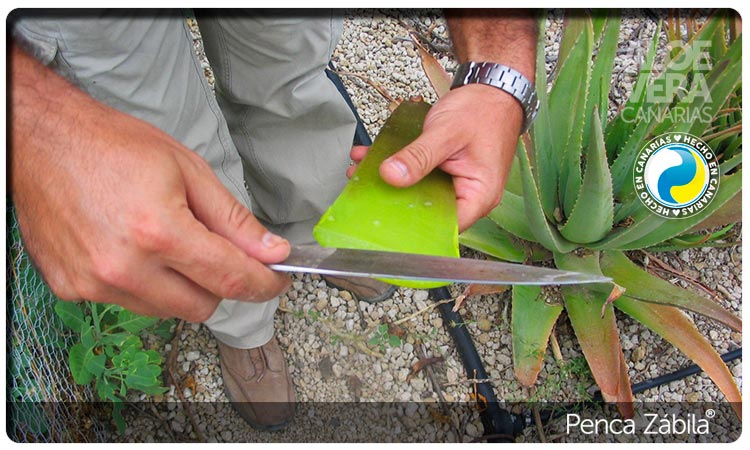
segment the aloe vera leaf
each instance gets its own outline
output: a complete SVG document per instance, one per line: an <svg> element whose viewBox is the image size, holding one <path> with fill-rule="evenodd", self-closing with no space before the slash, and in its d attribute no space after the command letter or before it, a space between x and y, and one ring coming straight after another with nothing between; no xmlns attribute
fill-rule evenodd
<svg viewBox="0 0 750 450"><path fill-rule="evenodd" d="M594 17L594 35L598 40L598 49L591 76L591 86L586 108L585 118L589 122L597 108L601 124L606 124L612 73L619 35L620 25L620 18L619 11L607 12L607 16ZM588 147L591 127L587 124L583 129L582 143L584 148ZM607 22L598 25L604 29L596 30L597 22Z"/></svg>
<svg viewBox="0 0 750 450"><path fill-rule="evenodd" d="M553 128L551 121L547 88L547 76L545 68L545 33L540 32L538 37L537 44L536 80L535 82L539 105L537 116L530 130L530 134L533 144L531 157L537 176L536 182L540 193L540 200L544 213L550 220L554 220L554 211L558 204L559 156L559 142L553 140L552 133ZM539 26L540 31L545 29L545 20L543 14Z"/></svg>
<svg viewBox="0 0 750 450"><path fill-rule="evenodd" d="M513 364L516 377L522 385L529 387L535 383L542 366L542 362L551 332L558 317L563 309L561 305L552 305L545 302L539 286L513 286L512 298L511 319Z"/></svg>
<svg viewBox="0 0 750 450"><path fill-rule="evenodd" d="M597 107L594 107L591 125L591 141L586 156L586 167L580 192L577 201L569 215L566 224L560 228L560 234L569 241L584 244L594 242L604 238L612 228L614 211L612 184L602 133L602 129Z"/></svg>
<svg viewBox="0 0 750 450"><path fill-rule="evenodd" d="M479 220L471 227L459 235L459 243L473 249L502 260L514 262L524 262L526 259L526 254L524 250L518 243L514 242L514 237L508 232L504 230L492 221L486 217Z"/></svg>
<svg viewBox="0 0 750 450"><path fill-rule="evenodd" d="M501 202L498 206L491 210L487 217L495 223L505 230L522 239L530 241L537 241L528 221L525 214L525 201L522 195L517 195L511 192L505 191Z"/></svg>
<svg viewBox="0 0 750 450"><path fill-rule="evenodd" d="M727 98L733 93L741 81L741 37L731 45L725 58L717 62L713 68L705 77L705 85L695 82L691 89L675 107L683 111L701 111L701 117L714 117L726 102ZM708 128L711 122L703 120L692 120L689 113L685 121L675 123L673 115L667 115L664 121L655 128L654 134L659 134L666 131L687 132L699 136ZM701 95L706 88L710 93L710 98Z"/></svg>
<svg viewBox="0 0 750 450"><path fill-rule="evenodd" d="M566 286L562 288L566 311L590 368L605 401L618 403L621 413L628 414L633 400L627 371L623 369L622 349L612 303L606 304L607 295L600 293L606 284L598 284L589 286ZM571 254L562 255L555 253L555 261L558 268L586 273L601 274L599 267L599 254L595 253L582 257Z"/></svg>
<svg viewBox="0 0 750 450"><path fill-rule="evenodd" d="M510 192L517 195L523 195L523 186L518 161L514 159L511 166L506 182L504 193Z"/></svg>
<svg viewBox="0 0 750 450"><path fill-rule="evenodd" d="M712 346L683 312L673 307L637 301L631 298L626 294L615 300L614 304L617 308L655 332L680 350L706 372L724 394L737 415L741 418L741 394L728 368L719 355Z"/></svg>
<svg viewBox="0 0 750 450"><path fill-rule="evenodd" d="M708 49L709 54L712 61L718 61L726 54L728 47L727 43L728 25L727 20L729 20L725 11L721 11L716 13L717 19L720 23L716 33L712 37L711 45Z"/></svg>
<svg viewBox="0 0 750 450"><path fill-rule="evenodd" d="M694 292L676 286L643 270L630 260L624 253L616 251L606 251L601 253L600 264L603 273L613 279L619 285L625 288L627 296L636 300L677 307L695 312L722 323L737 331L742 331L742 320L717 303Z"/></svg>
<svg viewBox="0 0 750 450"><path fill-rule="evenodd" d="M688 230L688 232L693 232L711 229L721 226L730 224L734 224L742 221L742 191L740 190L730 199L707 218Z"/></svg>
<svg viewBox="0 0 750 450"><path fill-rule="evenodd" d="M588 246L593 249L600 250L628 250L649 247L678 235L690 229L711 217L711 215L731 199L741 188L741 170L728 176L722 176L713 201L699 213L686 219L666 219L653 213L636 198L632 199L627 205L620 210L615 218L615 224L627 217L632 218L632 223L624 227L616 228L605 238Z"/></svg>
<svg viewBox="0 0 750 450"><path fill-rule="evenodd" d="M644 62L640 69L638 77L634 86L633 92L620 112L607 126L605 133L605 140L610 162L618 154L620 149L628 139L636 119L636 114L640 109L645 100L653 66L658 46L661 27L661 20L657 26Z"/></svg>
<svg viewBox="0 0 750 450"><path fill-rule="evenodd" d="M417 138L421 132L422 124L430 106L421 102L403 102L392 114L341 194L321 218L312 233L321 246L415 253L453 257L459 257L457 216L455 194L451 177L440 170L436 170L415 185L407 188L397 188L389 185L379 176L379 167L384 160ZM398 285L419 288L430 288L444 285L447 283L418 282L401 280L385 280Z"/></svg>
<svg viewBox="0 0 750 450"><path fill-rule="evenodd" d="M568 36L575 36L575 43L566 58L559 60L558 73L549 95L549 104L552 129L552 143L563 143L556 159L560 163L559 175L559 202L566 216L571 210L579 193L581 182L581 162L583 131L586 121L586 104L589 98L591 75L591 57L593 50L593 29L589 16L576 16L569 19L569 26L565 28L563 40Z"/></svg>
<svg viewBox="0 0 750 450"><path fill-rule="evenodd" d="M564 239L559 233L547 220L542 207L540 196L529 162L528 155L525 146L522 141L517 150L516 155L518 159L524 188L524 196L523 194L525 216L529 224L536 241L549 250L563 253L573 251L577 245Z"/></svg>
<svg viewBox="0 0 750 450"><path fill-rule="evenodd" d="M635 223L628 228L635 228L646 222L658 223L658 226L638 238L625 243L625 238L616 244L617 248L613 246L618 240L613 238L608 244L609 249L629 250L649 247L681 234L711 217L711 215L734 197L742 188L742 172L739 171L731 175L721 177L719 187L715 192L715 196L712 202L696 215L682 219L666 219L650 212L644 206L642 210L649 216L641 220L635 216Z"/></svg>

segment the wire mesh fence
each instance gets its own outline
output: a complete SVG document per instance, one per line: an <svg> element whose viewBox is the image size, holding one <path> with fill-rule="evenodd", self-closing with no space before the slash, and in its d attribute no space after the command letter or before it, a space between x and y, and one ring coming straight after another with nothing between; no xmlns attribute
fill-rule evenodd
<svg viewBox="0 0 750 450"><path fill-rule="evenodd" d="M6 347L7 362L6 383L7 409L6 430L9 437L18 442L102 442L106 440L106 430L99 418L100 412L94 402L94 393L90 387L76 385L71 376L67 361L69 348L74 344L73 336L65 329L61 320L55 313L53 307L57 300L34 267L23 247L14 208L10 204L6 211L6 294L7 310Z"/></svg>

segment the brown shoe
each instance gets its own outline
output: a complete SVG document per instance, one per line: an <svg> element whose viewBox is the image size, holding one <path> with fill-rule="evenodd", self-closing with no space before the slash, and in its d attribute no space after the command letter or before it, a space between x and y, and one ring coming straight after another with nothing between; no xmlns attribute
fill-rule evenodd
<svg viewBox="0 0 750 450"><path fill-rule="evenodd" d="M356 299L362 301L370 303L376 303L388 299L395 291L395 286L389 284L372 278L358 277L339 277L327 275L323 277L328 284L340 290L346 290L353 294Z"/></svg>
<svg viewBox="0 0 750 450"><path fill-rule="evenodd" d="M294 414L294 405L295 399L293 387L282 352L274 336L269 342L262 346L250 349L240 349L232 347L217 340L220 356L222 376L224 381L225 391L232 405L242 418L255 428L264 431L276 431L285 427L291 420Z"/></svg>

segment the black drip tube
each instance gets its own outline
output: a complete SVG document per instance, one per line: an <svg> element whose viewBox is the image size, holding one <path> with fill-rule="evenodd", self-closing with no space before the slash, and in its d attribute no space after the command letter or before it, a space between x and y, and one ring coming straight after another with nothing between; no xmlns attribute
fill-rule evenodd
<svg viewBox="0 0 750 450"><path fill-rule="evenodd" d="M489 442L513 442L516 435L522 431L524 425L520 417L512 414L500 407L492 384L488 382L476 383L477 394L480 410L480 417L484 427L485 435L492 436ZM451 326L451 324L459 324L464 321L459 313L452 310L454 302L449 302L438 305L443 322L452 338L460 356L469 379L488 379L487 374L467 327L461 326ZM447 288L443 287L430 290L431 298L436 302L452 298Z"/></svg>

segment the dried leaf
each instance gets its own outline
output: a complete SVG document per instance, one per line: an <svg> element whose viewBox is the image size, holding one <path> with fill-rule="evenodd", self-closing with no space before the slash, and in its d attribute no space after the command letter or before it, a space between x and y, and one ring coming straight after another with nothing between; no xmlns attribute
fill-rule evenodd
<svg viewBox="0 0 750 450"><path fill-rule="evenodd" d="M396 336L399 338L404 338L406 335L406 330L402 327L398 325L391 322L385 322L388 326L387 330L389 335Z"/></svg>
<svg viewBox="0 0 750 450"><path fill-rule="evenodd" d="M352 77L357 78L361 80L373 88L389 103L388 107L390 112L392 112L398 107L402 100L391 96L390 92L380 83L376 81L359 74L348 72L335 72L339 75Z"/></svg>
<svg viewBox="0 0 750 450"><path fill-rule="evenodd" d="M441 97L450 91L452 79L451 75L447 73L441 64L437 60L421 43L415 33L410 32L410 36L412 41L419 53L424 71L430 82L438 97Z"/></svg>
<svg viewBox="0 0 750 450"><path fill-rule="evenodd" d="M182 385L183 392L185 388L187 388L191 390L191 392L195 393L196 391L196 382L193 375L188 375L185 379Z"/></svg>
<svg viewBox="0 0 750 450"><path fill-rule="evenodd" d="M470 284L465 289L463 293L456 298L454 307L453 308L453 312L458 311L468 297L483 295L488 295L505 292L509 289L509 286L503 285L477 284Z"/></svg>
<svg viewBox="0 0 750 450"><path fill-rule="evenodd" d="M407 382L411 380L414 376L426 367L433 364L444 361L444 359L441 355L436 357L432 357L419 359L417 362L412 365L412 371L408 376L406 380Z"/></svg>
<svg viewBox="0 0 750 450"><path fill-rule="evenodd" d="M434 408L428 406L428 410L433 419L436 423L439 423L451 425L451 422L450 417L444 414L438 410Z"/></svg>
<svg viewBox="0 0 750 450"><path fill-rule="evenodd" d="M601 313L601 317L604 318L606 311L606 307L612 303L623 294L627 290L623 287L613 283L614 285L612 290L602 307Z"/></svg>

